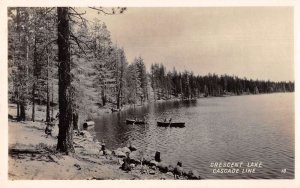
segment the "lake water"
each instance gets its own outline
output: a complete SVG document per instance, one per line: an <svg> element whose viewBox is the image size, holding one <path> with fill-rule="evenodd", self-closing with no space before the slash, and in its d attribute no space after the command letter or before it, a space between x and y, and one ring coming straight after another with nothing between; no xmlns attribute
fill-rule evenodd
<svg viewBox="0 0 300 188"><path fill-rule="evenodd" d="M294 129L295 125L294 120L294 93L280 93L276 94L272 94L211 98L203 98L190 102L183 101L179 102L164 102L138 107L117 113L108 114L96 120L95 132L97 137L100 141L104 139L108 149L113 149L124 146L130 142L145 154L149 154L154 155L155 151L160 151L162 160L169 164L176 165L177 161L182 161L184 169L196 169L202 178L209 179L271 178L283 178L285 179L294 178ZM214 168L209 165L216 162L244 162L238 174L214 173ZM157 127L155 122L160 121L166 118L172 118L172 122L185 122L186 128L171 128ZM146 118L149 123L145 125L125 125L125 119L131 117ZM247 162L262 162L262 168L256 168L254 173L241 173Z"/></svg>

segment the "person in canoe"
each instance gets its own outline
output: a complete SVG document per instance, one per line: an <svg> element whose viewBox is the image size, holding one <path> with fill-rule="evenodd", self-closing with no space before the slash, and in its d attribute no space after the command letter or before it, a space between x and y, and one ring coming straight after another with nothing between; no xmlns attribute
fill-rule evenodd
<svg viewBox="0 0 300 188"><path fill-rule="evenodd" d="M133 125L135 125L135 123L137 120L137 118L135 116L134 119Z"/></svg>

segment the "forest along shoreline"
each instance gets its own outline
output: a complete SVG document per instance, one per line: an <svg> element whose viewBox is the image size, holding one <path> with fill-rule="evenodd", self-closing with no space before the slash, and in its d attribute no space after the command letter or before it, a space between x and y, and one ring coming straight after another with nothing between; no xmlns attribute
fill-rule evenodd
<svg viewBox="0 0 300 188"><path fill-rule="evenodd" d="M46 125L42 118L44 115L45 107L39 105L36 112L36 121L16 121L16 114L17 106L14 104L9 104L9 171L8 173L11 180L28 179L83 179L87 180L116 179L201 179L197 171L188 171L182 168L180 163L176 166L169 165L164 161L157 161L155 156L144 156L142 161L140 153L135 147L130 145L111 151L107 148L103 149L103 144L97 140L86 130L80 131L74 131L73 138L73 142L75 150L75 154L65 155L60 153L56 150L58 127L52 131L52 135L47 135L45 132Z"/></svg>

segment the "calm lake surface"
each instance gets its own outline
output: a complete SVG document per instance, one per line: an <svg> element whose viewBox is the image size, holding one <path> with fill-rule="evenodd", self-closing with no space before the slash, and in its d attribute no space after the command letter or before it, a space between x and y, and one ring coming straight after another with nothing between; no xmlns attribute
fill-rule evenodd
<svg viewBox="0 0 300 188"><path fill-rule="evenodd" d="M294 93L279 93L277 94L270 94L228 97L203 98L192 102L163 102L127 110L119 113L114 113L108 114L96 120L95 132L97 137L100 141L104 139L108 148L113 149L124 146L130 142L145 154L149 154L154 155L155 151L160 151L162 160L169 164L176 165L177 161L182 161L184 169L194 169L198 171L201 177L208 179L213 179L268 178L294 178L294 172ZM243 162L245 169L247 162L262 162L262 168L256 168L254 173L223 174L217 173L213 173L213 168L209 166L213 162ZM157 127L156 122L171 117L173 122L186 122L186 128L171 128ZM145 117L149 123L145 125L125 125L125 119L134 117L140 118Z"/></svg>

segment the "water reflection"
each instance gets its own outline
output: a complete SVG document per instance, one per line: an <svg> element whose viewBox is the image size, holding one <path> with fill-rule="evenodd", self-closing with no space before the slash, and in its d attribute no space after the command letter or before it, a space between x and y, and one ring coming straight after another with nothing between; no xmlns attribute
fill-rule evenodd
<svg viewBox="0 0 300 188"><path fill-rule="evenodd" d="M156 121L163 121L161 120L172 118L173 121L179 121L181 118L174 116L169 112L178 109L193 107L197 106L197 100L192 101L171 101L156 103L151 103L147 105L141 106L133 106L127 110L117 113L113 113L96 119L96 124L95 128L96 136L102 140L105 140L108 148L116 148L125 145L130 142L139 139L143 139L145 142L147 137L156 135L147 134L149 126L156 125ZM126 125L125 120L128 119L135 119L133 118L141 119L145 119L148 123L144 125ZM160 129L166 129L165 127Z"/></svg>
<svg viewBox="0 0 300 188"><path fill-rule="evenodd" d="M179 160L183 161L183 167L189 169L197 169L204 178L293 178L294 170L294 94L288 94L280 94L248 96L217 98L208 98L191 101L176 101L151 104L143 106L138 106L119 113L114 113L106 115L97 119L95 129L97 138L100 140L104 139L108 148L115 148L124 146L129 142L135 144L140 151L151 154L160 150L162 159L174 165ZM263 161L264 167L254 174L245 174L241 175L229 174L213 174L209 164L215 161ZM157 127L156 122L171 118L173 122L186 122L186 128L171 128ZM145 118L148 123L144 125L126 125L125 119L136 117L139 119ZM283 168L289 169L285 174L280 173Z"/></svg>

